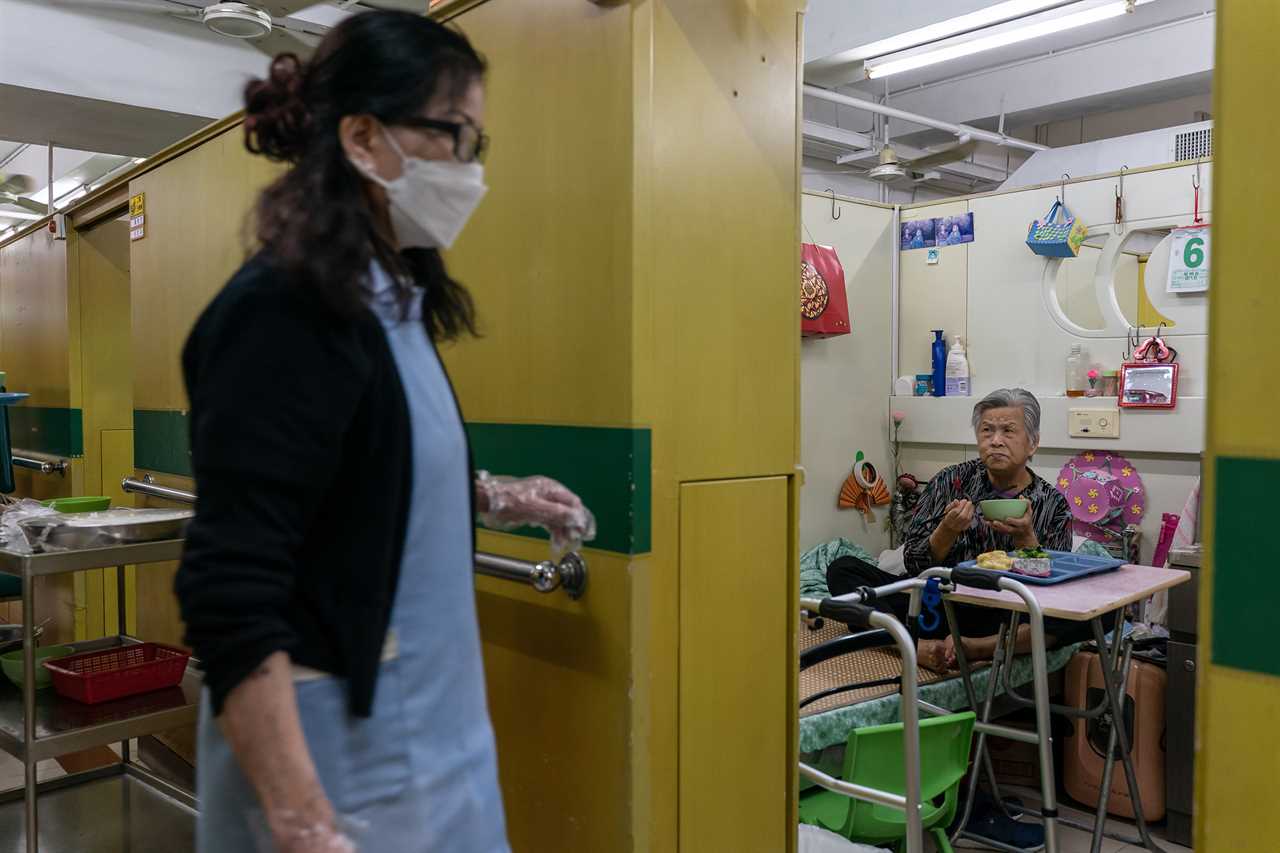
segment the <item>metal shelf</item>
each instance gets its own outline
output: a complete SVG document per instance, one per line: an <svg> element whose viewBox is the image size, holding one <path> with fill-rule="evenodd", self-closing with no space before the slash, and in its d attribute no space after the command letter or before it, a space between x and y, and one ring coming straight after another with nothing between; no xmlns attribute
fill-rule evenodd
<svg viewBox="0 0 1280 853"><path fill-rule="evenodd" d="M50 575L92 569L180 560L185 542L179 539L72 551L31 554L20 554L0 549L0 573L21 577Z"/></svg>
<svg viewBox="0 0 1280 853"><path fill-rule="evenodd" d="M50 759L72 752L110 744L192 723L197 719L202 679L194 665L189 665L180 686L93 705L85 704L58 696L51 687L37 692L35 711L35 744L28 750L24 741L22 691L7 681L0 685L0 748L20 759L28 756L34 761ZM138 642L132 638L109 638L102 640L69 644L78 651L89 651Z"/></svg>
<svg viewBox="0 0 1280 853"><path fill-rule="evenodd" d="M190 799L132 765L116 765L105 769L47 781L40 785L41 820L39 833L41 853L182 853L195 850L196 812ZM15 796L0 798L0 849L7 851L25 850L25 831L21 790Z"/></svg>
<svg viewBox="0 0 1280 853"><path fill-rule="evenodd" d="M11 797L0 797L0 849L18 850L19 843L27 853L39 853L42 838L46 852L66 850L88 851L91 839L95 853L191 850L191 844L174 847L173 830L151 831L151 815L162 825L165 809L155 807L167 800L185 809L186 826L192 826L194 800L183 801L185 794L131 762L129 741L133 738L189 724L197 720L201 686L200 674L189 664L180 686L91 706L60 697L51 689L36 691L30 677L22 689L0 684L0 748L23 760L24 788L13 793L22 799L21 825L8 826L17 819L16 810L8 807ZM185 547L182 539L101 548L24 555L0 549L0 573L22 578L23 655L28 671L34 674L35 577L114 566L119 590L125 589L125 567L179 560ZM69 782L65 790L37 784L36 766L40 760L120 741L121 747L120 779L106 783L82 777L83 791ZM108 814L116 826L103 834L92 818L82 827L65 834L63 822L55 819L53 829L39 832L39 799L49 799L55 811L80 816L97 812ZM69 644L78 652L137 642L122 636L100 641ZM127 624L126 598L117 595L119 625ZM140 806L147 829L140 832L134 828L135 802Z"/></svg>

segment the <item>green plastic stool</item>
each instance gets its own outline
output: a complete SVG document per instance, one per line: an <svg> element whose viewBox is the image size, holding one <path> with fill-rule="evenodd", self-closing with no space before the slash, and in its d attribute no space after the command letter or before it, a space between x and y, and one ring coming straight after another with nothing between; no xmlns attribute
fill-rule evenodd
<svg viewBox="0 0 1280 853"><path fill-rule="evenodd" d="M945 832L957 812L959 786L968 766L975 715L972 711L927 719L920 721L922 827L932 834L941 853L954 853ZM801 796L799 809L801 823L819 826L840 834L854 842L877 845L894 842L901 846L906 836L905 812L890 807L858 800L822 789ZM902 795L905 791L902 723L854 729L850 734L847 743L842 780L879 790Z"/></svg>

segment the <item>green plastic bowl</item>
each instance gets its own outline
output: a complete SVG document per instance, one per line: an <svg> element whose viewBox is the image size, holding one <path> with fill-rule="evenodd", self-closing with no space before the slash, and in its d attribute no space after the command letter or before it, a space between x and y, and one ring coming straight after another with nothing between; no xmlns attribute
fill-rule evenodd
<svg viewBox="0 0 1280 853"><path fill-rule="evenodd" d="M75 653L74 647L63 645L54 645L35 649L35 663L37 672L35 682L36 689L43 689L52 686L52 675L40 664L45 660L65 657ZM8 679L20 688L23 686L23 651L20 649L0 655L0 665Z"/></svg>
<svg viewBox="0 0 1280 853"><path fill-rule="evenodd" d="M979 505L984 518L989 521L1000 521L1022 517L1025 513L1028 505L1025 501L1020 499L998 499L981 501Z"/></svg>
<svg viewBox="0 0 1280 853"><path fill-rule="evenodd" d="M62 513L82 513L102 511L109 509L111 501L110 497L96 496L58 498L45 501L44 505Z"/></svg>

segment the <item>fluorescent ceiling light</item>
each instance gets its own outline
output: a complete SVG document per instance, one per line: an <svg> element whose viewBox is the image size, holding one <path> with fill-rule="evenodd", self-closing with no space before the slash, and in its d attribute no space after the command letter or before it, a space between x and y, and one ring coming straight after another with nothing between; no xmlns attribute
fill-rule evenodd
<svg viewBox="0 0 1280 853"><path fill-rule="evenodd" d="M43 218L44 214L37 214L29 211L0 209L0 219L36 220Z"/></svg>
<svg viewBox="0 0 1280 853"><path fill-rule="evenodd" d="M1129 0L1109 0L1099 4L1080 3L1068 8L1066 14L1051 12L991 28L986 33L956 38L894 56L885 56L866 63L867 76L874 79L912 70L1037 38L1121 16L1130 9Z"/></svg>
<svg viewBox="0 0 1280 853"><path fill-rule="evenodd" d="M967 14L955 17L860 46L840 53L840 60L845 61L862 60L925 44L1043 10L1061 4L1064 0L1007 0Z"/></svg>

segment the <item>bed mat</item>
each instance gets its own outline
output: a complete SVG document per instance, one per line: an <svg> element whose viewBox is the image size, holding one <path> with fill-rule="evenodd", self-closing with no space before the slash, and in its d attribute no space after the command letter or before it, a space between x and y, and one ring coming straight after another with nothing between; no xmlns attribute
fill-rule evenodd
<svg viewBox="0 0 1280 853"><path fill-rule="evenodd" d="M856 728L900 721L899 696L895 685L838 693L800 709L800 752L809 753L846 742L850 731ZM825 689L853 683L900 676L901 660L894 646L860 651L829 660L799 673L799 695L802 699ZM919 668L920 699L953 711L968 709L968 701L959 672L942 674ZM812 632L802 620L799 627L798 646L803 650L848 633L847 626L827 619L823 628ZM1031 681L1031 662L1029 656L1022 655L1015 658L1010 679L1016 687ZM1048 652L1047 660L1049 672L1063 668L1081 644L1076 644ZM984 697L991 671L985 665L973 673L973 684L979 695Z"/></svg>

